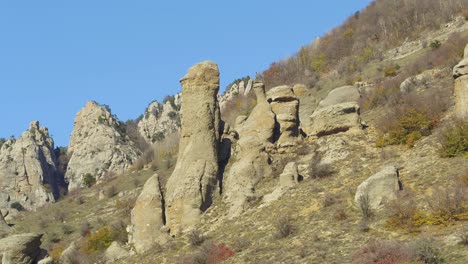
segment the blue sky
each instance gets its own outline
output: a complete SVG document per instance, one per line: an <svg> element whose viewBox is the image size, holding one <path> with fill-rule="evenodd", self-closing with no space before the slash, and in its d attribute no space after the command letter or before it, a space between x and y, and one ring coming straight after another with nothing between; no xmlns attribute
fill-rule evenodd
<svg viewBox="0 0 468 264"><path fill-rule="evenodd" d="M159 1L83 0L77 1L49 0L39 1L0 1L0 137L18 136L27 129L30 121L37 120L48 128L58 146L67 146L75 115L90 99L109 105L114 113L123 121L140 116L150 101L163 99L165 95L174 94L180 91L179 80L191 65L204 60L213 60L219 64L221 75L221 90L234 79L264 71L273 62L293 54L302 46L340 24L349 16L369 4L371 0L285 1L260 0L256 1Z"/></svg>

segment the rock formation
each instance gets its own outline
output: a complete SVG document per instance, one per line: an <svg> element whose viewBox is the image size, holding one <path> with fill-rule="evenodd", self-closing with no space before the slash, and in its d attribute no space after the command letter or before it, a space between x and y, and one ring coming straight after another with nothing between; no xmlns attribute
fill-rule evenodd
<svg viewBox="0 0 468 264"><path fill-rule="evenodd" d="M201 213L211 205L214 192L217 188L218 168L218 151L220 136L220 115L217 97L219 86L219 75L218 66L212 62L206 61L195 65L189 69L187 74L181 80L183 100L181 110L182 116L181 137L179 146L178 159L175 168L166 185L166 221L173 235L192 227L199 222Z"/></svg>
<svg viewBox="0 0 468 264"><path fill-rule="evenodd" d="M261 207L267 206L273 202L277 200L284 194L292 187L296 185L301 181L301 177L299 174L297 163L293 162L289 162L285 167L279 178L279 181L275 189L270 193L264 196L262 200L263 203Z"/></svg>
<svg viewBox="0 0 468 264"><path fill-rule="evenodd" d="M0 239L0 255L1 263L6 264L28 264L37 263L41 256L42 250L40 249L42 234L26 233L28 234L23 234L15 235Z"/></svg>
<svg viewBox="0 0 468 264"><path fill-rule="evenodd" d="M358 204L361 202L361 199L368 199L369 204L371 209L378 209L382 207L385 202L396 199L397 197L397 192L402 189L402 186L399 177L399 172L397 168L393 166L387 166L377 173L373 175L360 184L357 189L355 196L355 203Z"/></svg>
<svg viewBox="0 0 468 264"><path fill-rule="evenodd" d="M419 92L423 91L429 88L430 87L434 86L434 82L437 78L438 75L445 75L445 71L449 69L444 68L446 69L435 69L427 70L417 75L409 77L402 82L400 86L400 91L405 93L409 93L414 91Z"/></svg>
<svg viewBox="0 0 468 264"><path fill-rule="evenodd" d="M455 86L454 90L455 102L455 115L460 118L468 118L468 43L465 48L464 59L458 64L454 67L453 72L453 76L455 79Z"/></svg>
<svg viewBox="0 0 468 264"><path fill-rule="evenodd" d="M140 195L139 196L131 213L131 221L132 225L130 228L129 243L133 245L137 253L141 253L150 249L157 244L164 244L167 240L168 235L167 232L162 232L161 230L165 223L164 206L164 200L161 191L158 174L156 174L147 180Z"/></svg>
<svg viewBox="0 0 468 264"><path fill-rule="evenodd" d="M293 91L291 87L287 86L281 86L270 89L267 94L267 99L271 106L271 109L276 116L276 120L278 124L279 128L279 137L277 140L278 145L293 145L295 141L299 135L299 119L298 115L299 105L299 101Z"/></svg>
<svg viewBox="0 0 468 264"><path fill-rule="evenodd" d="M180 127L180 113L181 97L179 93L174 96L169 98L162 104L158 103L157 101L153 101L147 108L142 118L138 123L138 129L140 133L146 141L150 144L163 139L167 135L174 132L179 131Z"/></svg>
<svg viewBox="0 0 468 264"><path fill-rule="evenodd" d="M121 244L118 242L117 241L113 241L110 246L106 249L104 256L105 256L106 263L111 263L115 262L115 261L126 257L129 256L129 252L123 248Z"/></svg>
<svg viewBox="0 0 468 264"><path fill-rule="evenodd" d="M253 87L254 80L250 78L249 77L247 81L241 80L231 85L227 91L222 96L220 95L218 99L221 111L223 111L228 103L233 100L239 96L245 96L249 95Z"/></svg>
<svg viewBox="0 0 468 264"><path fill-rule="evenodd" d="M85 176L93 177L98 180L108 172L122 173L137 159L139 152L125 133L125 126L112 115L109 108L101 105L93 101L89 101L85 106L76 116L74 125L74 129L71 135L68 151L71 155L67 171L65 177L69 184L69 190L81 187Z"/></svg>
<svg viewBox="0 0 468 264"><path fill-rule="evenodd" d="M54 202L58 195L56 160L54 152L54 143L48 132L47 128L39 126L39 122L35 121L30 124L29 130L25 131L19 138L15 139L11 138L2 145L0 151L0 208L8 208L13 202L19 202L24 208L31 209L41 206L49 202Z"/></svg>
<svg viewBox="0 0 468 264"><path fill-rule="evenodd" d="M360 96L358 89L353 86L346 86L344 87L336 88L329 93L325 99L320 102L318 106L310 117L309 126L303 128L309 136L317 136L319 137L347 131L352 128L361 126L360 119L360 108L358 103Z"/></svg>
<svg viewBox="0 0 468 264"><path fill-rule="evenodd" d="M272 112L271 107L266 98L264 84L258 82L254 84L253 89L257 98L257 104L252 111L248 118L243 117L239 117L235 128L239 135L239 140L237 141L236 148L230 169L225 175L223 183L223 193L227 202L230 204L229 216L235 216L243 212L248 199L255 194L255 187L262 177L267 177L271 176L270 157L266 151L267 147L271 147L274 140L275 123L275 114Z"/></svg>

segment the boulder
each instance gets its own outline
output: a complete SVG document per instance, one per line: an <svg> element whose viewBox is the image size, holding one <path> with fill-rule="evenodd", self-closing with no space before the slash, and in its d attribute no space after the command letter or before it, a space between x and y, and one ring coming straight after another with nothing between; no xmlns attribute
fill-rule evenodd
<svg viewBox="0 0 468 264"><path fill-rule="evenodd" d="M404 93L408 93L416 91L416 92L420 92L425 90L430 87L433 86L433 82L436 80L438 75L443 74L446 69L432 69L430 70L424 71L423 73L413 76L409 77L402 82L400 86L400 91Z"/></svg>
<svg viewBox="0 0 468 264"><path fill-rule="evenodd" d="M294 162L289 162L285 167L279 178L278 184L272 193L265 195L262 200L263 204L259 207L269 206L268 205L277 200L292 187L298 184L300 180L300 177L297 164Z"/></svg>
<svg viewBox="0 0 468 264"><path fill-rule="evenodd" d="M8 139L1 147L0 154L0 208L8 208L13 202L18 202L26 209L33 209L55 201L59 194L58 189L58 175L56 165L56 158L54 152L54 143L46 127L41 127L38 121L32 121L28 130L22 133L20 137L16 139L12 138Z"/></svg>
<svg viewBox="0 0 468 264"><path fill-rule="evenodd" d="M130 255L128 251L122 247L122 246L119 242L115 241L113 241L109 247L106 250L104 254L105 255L106 263L111 263L115 261L129 256Z"/></svg>
<svg viewBox="0 0 468 264"><path fill-rule="evenodd" d="M126 134L124 124L117 119L111 112L110 108L90 100L85 106L76 116L73 131L71 135L68 151L71 155L65 177L69 184L68 189L72 190L83 186L83 179L87 176L93 177L98 181L109 172L121 173L128 169L131 165L138 157L140 152Z"/></svg>
<svg viewBox="0 0 468 264"><path fill-rule="evenodd" d="M161 188L158 175L156 174L149 178L146 182L141 193L136 201L135 205L131 212L131 222L132 226L131 231L132 231L129 235L129 243L132 243L137 253L142 253L152 248L157 244L163 244L167 242L168 234L160 231L164 225L164 200L161 192Z"/></svg>
<svg viewBox="0 0 468 264"><path fill-rule="evenodd" d="M386 166L381 170L367 179L358 186L355 196L355 203L359 204L361 199L365 198L369 200L369 204L371 209L379 209L388 201L393 200L397 198L397 194L402 188L402 186L399 177L399 170L394 166Z"/></svg>
<svg viewBox="0 0 468 264"><path fill-rule="evenodd" d="M146 141L150 144L161 140L168 135L180 130L180 107L182 99L180 94L176 94L175 96L168 98L162 105L156 101L150 103L141 119L138 123L138 129L140 133Z"/></svg>
<svg viewBox="0 0 468 264"><path fill-rule="evenodd" d="M219 75L218 66L212 62L206 61L195 65L189 69L187 74L181 79L183 100L181 109L182 117L181 136L177 162L175 168L166 185L167 196L165 200L166 204L166 220L172 234L176 234L182 231L193 228L199 222L201 214L211 205L214 194L217 188L218 178L218 150L220 138L220 113L217 98L219 87Z"/></svg>
<svg viewBox="0 0 468 264"><path fill-rule="evenodd" d="M310 135L319 137L334 134L341 132L345 132L354 127L361 127L360 118L360 108L358 103L348 102L350 103L342 103L318 109L311 116L311 125L308 129L309 136Z"/></svg>
<svg viewBox="0 0 468 264"><path fill-rule="evenodd" d="M267 99L271 106L271 109L276 116L276 120L278 124L279 128L279 138L276 140L279 145L287 143L292 142L298 137L299 133L299 119L298 115L299 109L299 101L293 91L291 87L287 86L281 86L270 89L267 94Z"/></svg>
<svg viewBox="0 0 468 264"><path fill-rule="evenodd" d="M0 251L1 263L6 264L22 264L37 263L42 252L42 250L40 249L42 234L29 233L23 234L15 235L0 239Z"/></svg>
<svg viewBox="0 0 468 264"><path fill-rule="evenodd" d="M460 118L468 118L468 43L465 49L465 55L464 53L465 58L458 64L454 67L453 72L453 76L455 79L454 95L455 99L455 115Z"/></svg>
<svg viewBox="0 0 468 264"><path fill-rule="evenodd" d="M43 259L37 262L37 264L54 264L54 261L52 257L50 256L48 256Z"/></svg>
<svg viewBox="0 0 468 264"><path fill-rule="evenodd" d="M344 87L339 87L334 89L330 91L326 98L321 101L318 106L318 108L323 108L343 103L352 102L358 103L360 98L360 94L358 89L354 86L342 86Z"/></svg>
<svg viewBox="0 0 468 264"><path fill-rule="evenodd" d="M62 253L59 259L59 263L62 264L88 263L84 257L81 254L78 247L75 242L72 242Z"/></svg>
<svg viewBox="0 0 468 264"><path fill-rule="evenodd" d="M289 162L285 167L279 178L279 186L284 187L290 187L295 185L299 183L299 174L297 164L294 162Z"/></svg>
<svg viewBox="0 0 468 264"><path fill-rule="evenodd" d="M243 118L236 121L236 129L239 135L239 139L236 144L236 150L235 157L230 161L231 165L229 171L226 172L223 181L223 194L226 201L230 205L229 214L231 218L240 214L245 210L249 197L255 195L255 185L264 177L269 177L272 172L270 165L270 157L266 150L266 148L272 145L274 139L275 123L275 114L272 112L271 107L266 98L264 83L256 82L253 88L257 98L257 104L247 119Z"/></svg>

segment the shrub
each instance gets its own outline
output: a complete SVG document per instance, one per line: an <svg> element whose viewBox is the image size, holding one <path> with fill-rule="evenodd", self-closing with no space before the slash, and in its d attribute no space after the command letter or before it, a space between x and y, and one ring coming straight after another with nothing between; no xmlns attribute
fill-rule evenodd
<svg viewBox="0 0 468 264"><path fill-rule="evenodd" d="M80 233L82 237L85 237L90 234L91 230L91 226L89 222L85 221L84 224L83 222L80 228Z"/></svg>
<svg viewBox="0 0 468 264"><path fill-rule="evenodd" d="M111 185L110 187L106 189L105 194L105 195L107 198L111 198L115 196L118 192L117 193L117 189L115 185Z"/></svg>
<svg viewBox="0 0 468 264"><path fill-rule="evenodd" d="M442 145L439 152L442 157L453 157L461 155L464 155L468 157L468 122L464 122L461 120L455 120L454 122L450 122L444 127L442 129L439 135L439 138Z"/></svg>
<svg viewBox="0 0 468 264"><path fill-rule="evenodd" d="M368 243L367 245L356 252L353 257L353 263L360 264L373 264L377 263L381 264L408 263L414 259L413 253L410 248L406 244L396 241L375 241L375 240Z"/></svg>
<svg viewBox="0 0 468 264"><path fill-rule="evenodd" d="M86 243L86 250L91 253L95 253L104 250L108 247L109 247L113 240L112 239L112 234L109 228L105 227L104 227L89 235L86 240L85 245Z"/></svg>
<svg viewBox="0 0 468 264"><path fill-rule="evenodd" d="M439 40L435 40L431 41L430 45L429 45L432 49L436 49L440 48L442 44L441 43Z"/></svg>
<svg viewBox="0 0 468 264"><path fill-rule="evenodd" d="M68 235L73 233L74 231L73 227L72 227L68 225L62 225L61 227L63 234L64 234Z"/></svg>
<svg viewBox="0 0 468 264"><path fill-rule="evenodd" d="M20 211L24 211L25 209L21 204L20 202L12 202L14 203L10 204L10 208L16 209L16 210Z"/></svg>
<svg viewBox="0 0 468 264"><path fill-rule="evenodd" d="M453 187L438 189L434 190L433 194L429 197L428 202L429 207L431 211L432 216L438 218L450 220L451 219L456 220L460 217L465 217L461 214L468 212L468 196L466 192L465 188L458 186Z"/></svg>
<svg viewBox="0 0 468 264"><path fill-rule="evenodd" d="M393 227L401 227L414 228L414 221L417 216L417 208L414 193L405 190L398 193L397 199L393 200L388 203L386 208L389 215L389 219L387 220L387 224Z"/></svg>
<svg viewBox="0 0 468 264"><path fill-rule="evenodd" d="M116 201L116 207L119 211L120 209L124 215L129 215L135 204L136 200L136 198L127 198L125 199L120 199Z"/></svg>
<svg viewBox="0 0 468 264"><path fill-rule="evenodd" d="M384 75L386 77L393 77L397 75L398 73L398 69L400 68L399 65L390 65L392 66L388 66L383 69Z"/></svg>
<svg viewBox="0 0 468 264"><path fill-rule="evenodd" d="M324 207L328 207L334 204L338 201L338 197L335 195L331 193L325 193L324 197L322 201L322 206Z"/></svg>
<svg viewBox="0 0 468 264"><path fill-rule="evenodd" d="M467 226L466 224L461 227L459 232L458 235L460 239L460 243L464 245L468 245L468 224Z"/></svg>
<svg viewBox="0 0 468 264"><path fill-rule="evenodd" d="M61 256L64 250L64 248L60 245L54 245L51 250L47 251L54 261L54 263L59 263L60 256Z"/></svg>
<svg viewBox="0 0 468 264"><path fill-rule="evenodd" d="M435 121L431 120L425 112L412 108L405 111L398 116L397 116L395 120L390 119L386 125L380 127L385 133L384 135L377 139L376 144L377 147L382 147L388 145L392 145L405 144L409 147L413 147L416 140L420 139L424 135L429 135L434 126Z"/></svg>
<svg viewBox="0 0 468 264"><path fill-rule="evenodd" d="M277 237L281 238L285 238L293 234L295 230L295 226L294 228L292 217L287 214L280 216L277 220L275 224L275 226L277 233Z"/></svg>
<svg viewBox="0 0 468 264"><path fill-rule="evenodd" d="M193 229L189 232L188 237L189 243L193 246L199 246L203 244L203 243L206 239L202 232L200 230L196 229Z"/></svg>
<svg viewBox="0 0 468 264"><path fill-rule="evenodd" d="M373 215L373 213L370 204L370 199L368 195L363 195L359 197L358 204L361 211L362 216L363 220L367 220L371 218Z"/></svg>
<svg viewBox="0 0 468 264"><path fill-rule="evenodd" d="M96 183L96 178L92 175L90 173L86 173L83 178L83 182L84 186L88 187L88 188L92 186Z"/></svg>
<svg viewBox="0 0 468 264"><path fill-rule="evenodd" d="M441 263L444 261L438 246L436 244L434 239L430 237L425 237L417 240L413 246L418 259L423 262L429 264L436 264Z"/></svg>
<svg viewBox="0 0 468 264"><path fill-rule="evenodd" d="M310 164L309 165L308 170L309 174L312 178L319 179L325 178L333 175L335 172L333 168L330 164L322 163L321 162L321 157L320 155L316 153L313 158Z"/></svg>

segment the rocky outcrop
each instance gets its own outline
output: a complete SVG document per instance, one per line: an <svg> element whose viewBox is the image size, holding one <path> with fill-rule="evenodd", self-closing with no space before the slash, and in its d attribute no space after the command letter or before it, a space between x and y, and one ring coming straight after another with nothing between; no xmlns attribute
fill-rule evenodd
<svg viewBox="0 0 468 264"><path fill-rule="evenodd" d="M267 148L271 147L274 140L275 124L275 114L272 112L271 107L266 98L264 84L257 82L253 87L257 100L257 104L252 111L248 118L242 117L238 117L235 128L239 134L239 139L236 143L236 149L232 159L229 171L225 173L223 184L223 192L226 202L230 205L229 216L236 216L243 212L247 204L248 199L255 194L255 185L264 177L269 177L272 173L270 165L270 157L266 150Z"/></svg>
<svg viewBox="0 0 468 264"><path fill-rule="evenodd" d="M175 96L169 97L162 104L156 101L150 103L141 119L138 123L138 129L140 133L146 141L150 144L163 139L167 135L179 131L180 127L180 112L181 98L180 94L176 94Z"/></svg>
<svg viewBox="0 0 468 264"><path fill-rule="evenodd" d="M34 121L30 125L28 130L22 133L20 137L16 139L11 138L2 145L0 151L0 208L8 208L12 203L19 202L24 208L31 209L42 206L47 203L54 202L58 195L56 160L54 152L54 143L48 132L48 129L40 126L38 121Z"/></svg>
<svg viewBox="0 0 468 264"><path fill-rule="evenodd" d="M167 232L163 232L162 229L165 223L164 202L158 175L156 174L147 180L140 195L139 196L131 213L131 221L132 225L130 226L129 243L133 245L137 253L141 253L151 249L157 244L164 244L167 240L168 235Z"/></svg>
<svg viewBox="0 0 468 264"><path fill-rule="evenodd" d="M84 177L93 177L97 180L101 179L107 172L121 173L127 169L138 158L139 152L126 134L124 124L117 120L108 107L100 105L94 101L90 101L85 106L76 116L74 125L74 129L71 135L68 151L71 155L65 177L69 184L69 190L75 189L82 186Z"/></svg>
<svg viewBox="0 0 468 264"><path fill-rule="evenodd" d="M449 69L433 69L422 72L421 74L409 77L402 82L400 86L400 91L405 93L416 92L420 92L425 90L429 88L430 87L434 86L434 81L439 78L437 77L440 75L446 75L445 72Z"/></svg>
<svg viewBox="0 0 468 264"><path fill-rule="evenodd" d="M342 86L344 87L339 87L334 89L330 91L326 98L325 98L321 101L320 102L317 108L319 109L343 103L352 102L359 102L360 96L359 89L354 86Z"/></svg>
<svg viewBox="0 0 468 264"><path fill-rule="evenodd" d="M218 97L219 104L221 111L223 111L228 103L241 96L247 96L251 93L253 86L254 80L250 78L248 78L244 80L239 80L231 85L228 90L224 93L224 95Z"/></svg>
<svg viewBox="0 0 468 264"><path fill-rule="evenodd" d="M298 167L295 162L289 162L285 167L279 178L278 184L272 193L268 194L263 197L263 203L262 207L268 205L274 201L278 200L278 199L292 187L296 185L300 182L301 178L299 174Z"/></svg>
<svg viewBox="0 0 468 264"><path fill-rule="evenodd" d="M382 207L385 202L396 199L398 191L402 190L402 186L399 177L399 171L396 167L392 166L387 166L377 173L373 175L360 184L357 189L355 196L355 203L359 205L362 199L368 199L369 204L371 209L378 209Z"/></svg>
<svg viewBox="0 0 468 264"><path fill-rule="evenodd" d="M107 263L112 263L115 261L129 256L129 252L125 249L122 246L119 242L115 241L111 243L111 244L106 250L104 254L106 262Z"/></svg>
<svg viewBox="0 0 468 264"><path fill-rule="evenodd" d="M360 119L360 108L358 103L360 96L359 90L353 86L346 86L344 87L336 88L329 93L325 99L320 102L318 106L310 117L309 126L302 128L309 136L315 136L319 137L334 134L341 132L345 132L354 127L358 128L361 126Z"/></svg>
<svg viewBox="0 0 468 264"><path fill-rule="evenodd" d="M276 116L276 120L278 124L279 128L278 127L279 133L277 141L278 145L294 145L295 141L299 135L299 119L298 115L299 109L299 101L294 93L292 88L288 86L280 86L272 89L268 91L267 95L267 99L271 106L271 109Z"/></svg>
<svg viewBox="0 0 468 264"><path fill-rule="evenodd" d="M62 253L60 257L59 262L61 264L68 264L83 263L87 263L87 262L81 255L79 251L79 249L75 242L72 242Z"/></svg>
<svg viewBox="0 0 468 264"><path fill-rule="evenodd" d="M175 168L166 185L166 222L172 234L176 234L187 229L191 228L199 222L200 216L212 203L213 195L217 188L218 168L218 150L220 138L220 113L217 98L219 87L219 75L218 66L212 62L206 61L195 65L189 69L187 74L181 80L183 101L181 109L182 117L181 136L177 162Z"/></svg>
<svg viewBox="0 0 468 264"><path fill-rule="evenodd" d="M15 235L0 239L0 253L1 263L6 264L24 264L37 263L43 252L40 247L41 243L42 234L29 233L23 234Z"/></svg>
<svg viewBox="0 0 468 264"><path fill-rule="evenodd" d="M453 76L455 79L454 95L455 99L455 115L460 118L468 118L468 43L465 49L465 56L463 60L453 68Z"/></svg>

